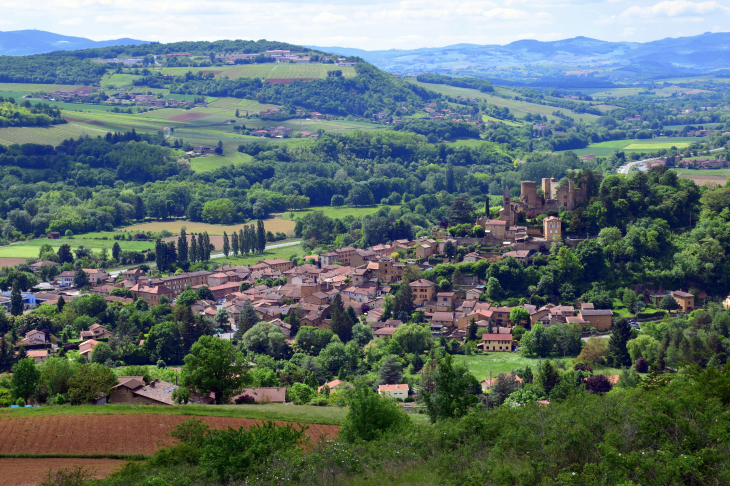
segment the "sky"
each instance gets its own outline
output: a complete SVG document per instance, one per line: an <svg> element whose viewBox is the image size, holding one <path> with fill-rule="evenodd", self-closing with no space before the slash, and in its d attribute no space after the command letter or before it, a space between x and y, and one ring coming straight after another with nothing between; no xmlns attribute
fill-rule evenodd
<svg viewBox="0 0 730 486"><path fill-rule="evenodd" d="M293 1L203 0L0 0L0 31L36 29L100 40L128 37L141 40L167 42L186 40L249 39L268 39L303 45L351 47L369 50L438 47L460 43L485 44L505 44L522 39L549 41L582 36L611 41L644 42L669 37L691 36L707 32L730 31L730 0L665 0L464 0L299 0Z"/></svg>

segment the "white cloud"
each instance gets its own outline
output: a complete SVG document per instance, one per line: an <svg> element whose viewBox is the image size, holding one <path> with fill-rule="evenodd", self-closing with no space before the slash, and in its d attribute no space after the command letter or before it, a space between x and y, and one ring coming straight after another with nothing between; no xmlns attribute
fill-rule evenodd
<svg viewBox="0 0 730 486"><path fill-rule="evenodd" d="M670 1L664 1L648 7L633 6L624 11L620 17L642 17L646 18L657 17L677 17L703 15L718 12L729 12L730 8L724 6L715 1L693 2L686 0L674 0Z"/></svg>
<svg viewBox="0 0 730 486"><path fill-rule="evenodd" d="M312 18L312 21L318 23L331 23L344 22L348 20L346 16L337 14L333 14L329 12L323 12L318 15Z"/></svg>
<svg viewBox="0 0 730 486"><path fill-rule="evenodd" d="M599 19L595 21L595 24L600 25L606 25L614 23L616 20L616 16L614 15L609 16L611 17L604 17Z"/></svg>
<svg viewBox="0 0 730 486"><path fill-rule="evenodd" d="M494 8L490 10L484 11L482 15L487 19L492 20L526 20L531 16L525 11L507 8Z"/></svg>
<svg viewBox="0 0 730 486"><path fill-rule="evenodd" d="M61 25L69 25L73 26L80 25L84 23L84 20L80 18L72 18L70 19L66 19L59 21L60 26Z"/></svg>
<svg viewBox="0 0 730 486"><path fill-rule="evenodd" d="M636 28L634 27L626 27L623 31L622 36L625 37L629 37L634 35L636 30Z"/></svg>

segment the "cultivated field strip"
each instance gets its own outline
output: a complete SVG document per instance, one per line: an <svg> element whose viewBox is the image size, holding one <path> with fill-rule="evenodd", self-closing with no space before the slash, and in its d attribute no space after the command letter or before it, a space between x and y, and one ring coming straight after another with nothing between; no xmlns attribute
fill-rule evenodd
<svg viewBox="0 0 730 486"><path fill-rule="evenodd" d="M35 486L43 482L49 471L56 471L60 469L72 469L79 466L85 468L96 478L102 478L121 468L128 461L117 459L57 458L0 458L0 486Z"/></svg>
<svg viewBox="0 0 730 486"><path fill-rule="evenodd" d="M0 418L0 428L3 432L4 439L0 444L0 454L73 454L78 455L111 454L128 455L139 454L150 455L162 447L173 444L173 439L166 434L173 428L192 417L179 415L145 414L126 415L47 416L29 417L8 417ZM260 420L229 417L198 417L212 428L218 429L248 427L262 422ZM309 428L306 432L312 441L324 436L335 438L339 432L339 426L315 424L307 424ZM276 421L277 425L287 423Z"/></svg>

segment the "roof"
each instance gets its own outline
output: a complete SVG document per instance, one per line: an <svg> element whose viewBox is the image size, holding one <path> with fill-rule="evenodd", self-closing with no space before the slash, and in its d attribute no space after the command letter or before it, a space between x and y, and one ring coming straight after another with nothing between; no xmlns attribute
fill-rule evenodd
<svg viewBox="0 0 730 486"><path fill-rule="evenodd" d="M325 385L331 390L344 383L346 382L336 379L334 380L329 382L322 386L318 387L318 393L321 393L322 390Z"/></svg>
<svg viewBox="0 0 730 486"><path fill-rule="evenodd" d="M681 291L674 291L671 293L675 296L683 298L690 298L695 296L693 294Z"/></svg>
<svg viewBox="0 0 730 486"><path fill-rule="evenodd" d="M178 388L178 387L170 383L155 380L148 385L133 389L132 392L135 395L144 397L162 404L173 405L172 392ZM131 388L131 383L129 382L122 384Z"/></svg>
<svg viewBox="0 0 730 486"><path fill-rule="evenodd" d="M27 356L30 357L36 358L47 357L49 353L48 350L28 350L27 352Z"/></svg>
<svg viewBox="0 0 730 486"><path fill-rule="evenodd" d="M410 283L409 285L413 287L433 287L435 284L433 282L423 279L419 279Z"/></svg>
<svg viewBox="0 0 730 486"><path fill-rule="evenodd" d="M271 387L269 388L246 388L242 389L240 395L239 395L233 399L246 395L253 397L257 403L266 402L286 403L286 387Z"/></svg>
<svg viewBox="0 0 730 486"><path fill-rule="evenodd" d="M613 312L608 309L581 309L578 313L582 316L612 316Z"/></svg>
<svg viewBox="0 0 730 486"><path fill-rule="evenodd" d="M388 336L392 336L396 329L396 327L385 327L374 331L373 335L376 337Z"/></svg>
<svg viewBox="0 0 730 486"><path fill-rule="evenodd" d="M495 225L506 226L507 224L507 222L506 221L498 220L490 220L492 219L485 221L485 225Z"/></svg>
<svg viewBox="0 0 730 486"><path fill-rule="evenodd" d="M542 221L549 221L551 222L556 221L560 221L560 218L553 216L551 216L546 218Z"/></svg>
<svg viewBox="0 0 730 486"><path fill-rule="evenodd" d="M454 313L452 312L435 312L432 317L432 321L449 321L449 322L453 321L454 317Z"/></svg>
<svg viewBox="0 0 730 486"><path fill-rule="evenodd" d="M493 334L483 334L482 336L482 340L485 341L499 341L512 340L512 334L497 334L491 333Z"/></svg>
<svg viewBox="0 0 730 486"><path fill-rule="evenodd" d="M395 384L391 385L379 385L379 391L389 391L387 392L394 391L404 391L408 392L409 388L408 384Z"/></svg>

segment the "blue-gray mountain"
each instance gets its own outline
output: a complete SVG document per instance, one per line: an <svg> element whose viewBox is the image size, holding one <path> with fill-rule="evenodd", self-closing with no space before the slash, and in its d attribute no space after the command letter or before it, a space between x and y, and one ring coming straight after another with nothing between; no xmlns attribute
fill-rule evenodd
<svg viewBox="0 0 730 486"><path fill-rule="evenodd" d="M14 31L0 32L0 55L28 55L63 50L72 50L120 45L137 45L146 43L146 41L125 38L103 41L94 41L86 38L67 36L39 30L22 30Z"/></svg>
<svg viewBox="0 0 730 486"><path fill-rule="evenodd" d="M706 33L698 36L664 39L645 43L627 42L609 42L583 37L547 42L532 40L521 40L503 46L497 45L458 44L439 48L422 48L410 50L386 50L374 51L337 47L317 47L317 49L342 55L358 56L386 71L402 74L428 72L475 76L484 78L521 81L525 83L537 82L541 79L563 76L568 72L577 70L608 82L642 78L656 78L671 75L697 74L719 69L730 75L730 33Z"/></svg>

